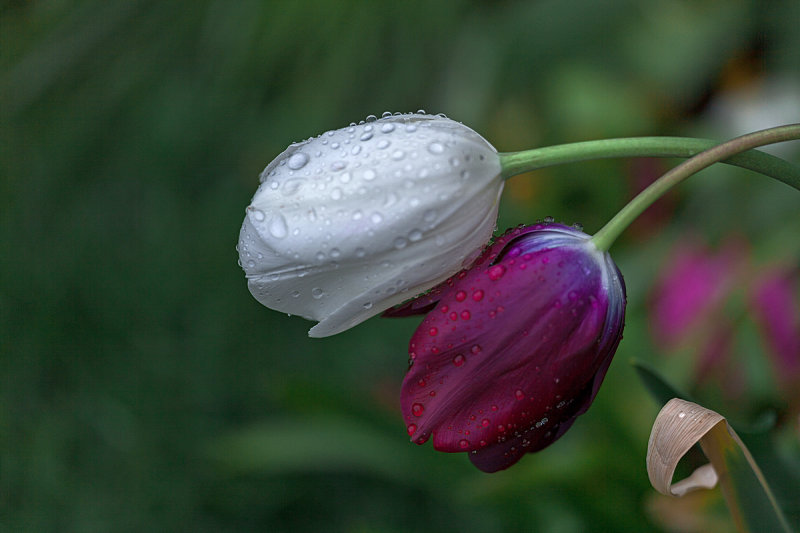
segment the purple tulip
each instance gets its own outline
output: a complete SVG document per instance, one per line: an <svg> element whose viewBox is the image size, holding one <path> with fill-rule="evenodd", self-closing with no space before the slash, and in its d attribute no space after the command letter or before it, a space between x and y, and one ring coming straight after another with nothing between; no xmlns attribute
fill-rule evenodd
<svg viewBox="0 0 800 533"><path fill-rule="evenodd" d="M410 366L401 391L402 410L412 441L421 444L432 438L435 449L447 452L468 452L471 461L484 472L500 471L516 463L525 453L541 450L563 435L579 415L585 413L595 397L622 336L626 301L623 278L607 253L598 251L585 233L560 224L547 223L510 230L488 247L473 265L421 297L386 314L396 316L429 312L410 341Z"/></svg>

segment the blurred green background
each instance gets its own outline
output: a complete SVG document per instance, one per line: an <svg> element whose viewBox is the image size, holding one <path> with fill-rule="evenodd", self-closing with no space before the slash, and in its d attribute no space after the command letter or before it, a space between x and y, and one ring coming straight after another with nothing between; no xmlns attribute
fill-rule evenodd
<svg viewBox="0 0 800 533"><path fill-rule="evenodd" d="M627 280L630 303L625 337L594 407L554 446L497 475L481 474L463 457L409 444L397 401L416 319L374 319L346 333L318 341L307 338L308 322L264 309L249 293L233 247L259 172L290 143L388 110L441 112L478 130L501 151L613 136L688 135L724 138L781 122L798 122L796 84L800 75L800 4L794 0L665 1L657 0L314 2L91 0L17 1L0 2L0 529L7 531L330 531L355 532L448 531L725 531L732 527L716 491L678 502L661 499L649 486L644 461L650 426L658 409L629 364L632 357L647 361L686 389L703 389L691 379L692 346L669 355L655 346L648 328L648 298L657 273L676 241L689 234L717 243L733 233L748 241L755 265L799 261L800 195L785 186L737 169L715 168L685 184L634 225L612 251ZM504 196L499 229L549 216L595 231L641 187L676 162L614 160L547 169L511 180ZM755 326L736 333L752 381L734 403L712 385L706 388L707 406L744 421L766 406L786 407L773 383ZM798 456L796 441L778 436L784 454ZM798 161L797 146L782 154Z"/></svg>

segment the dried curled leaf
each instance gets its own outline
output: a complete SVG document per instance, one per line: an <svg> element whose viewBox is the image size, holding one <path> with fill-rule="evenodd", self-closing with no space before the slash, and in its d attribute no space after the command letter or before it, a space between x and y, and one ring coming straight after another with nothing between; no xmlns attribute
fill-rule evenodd
<svg viewBox="0 0 800 533"><path fill-rule="evenodd" d="M710 489L719 484L735 523L740 531L792 531L787 522L760 469L745 445L722 415L699 405L682 399L673 398L660 411L654 423L648 444L647 459L648 476L654 488L663 494L671 496L682 496L689 492L703 488ZM673 484L672 479L677 465L683 457L695 444L699 444L711 463L700 467L685 479Z"/></svg>
<svg viewBox="0 0 800 533"><path fill-rule="evenodd" d="M647 468L650 481L654 488L665 495L680 496L700 488L710 489L717 485L718 477L712 465L705 465L699 468L689 477L673 485L672 480L677 465L683 456L709 432L712 428L725 419L717 413L690 402L676 398L669 401L661 410L654 423L648 444L647 459Z"/></svg>

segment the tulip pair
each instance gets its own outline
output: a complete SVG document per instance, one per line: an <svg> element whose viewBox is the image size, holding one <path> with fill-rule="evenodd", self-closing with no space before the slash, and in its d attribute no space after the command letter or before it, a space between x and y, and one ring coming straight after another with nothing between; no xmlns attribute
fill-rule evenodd
<svg viewBox="0 0 800 533"><path fill-rule="evenodd" d="M474 131L445 117L411 114L369 120L292 146L265 169L241 231L238 251L253 295L268 307L319 321L309 335L324 336L340 332L427 289L429 293L385 313L390 316L428 313L409 344L411 365L402 388L401 408L412 440L420 444L432 438L436 450L468 453L473 464L488 473L509 467L527 452L540 450L559 438L592 403L620 340L624 322L625 290L621 275L607 253L597 249L586 233L552 222L510 230L480 253L494 228L502 185L500 158L494 148Z"/></svg>

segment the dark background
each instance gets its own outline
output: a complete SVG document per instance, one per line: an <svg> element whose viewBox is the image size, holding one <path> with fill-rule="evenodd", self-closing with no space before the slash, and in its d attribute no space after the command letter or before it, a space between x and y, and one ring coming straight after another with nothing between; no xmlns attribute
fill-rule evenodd
<svg viewBox="0 0 800 533"><path fill-rule="evenodd" d="M334 531L355 532L448 531L724 531L731 527L718 492L676 502L660 499L648 484L644 460L650 426L658 409L629 365L632 358L647 360L683 387L706 390L709 407L746 419L762 405L780 403L756 328L745 319L734 344L751 379L733 402L718 383L693 383L691 343L669 354L655 347L648 328L648 300L653 282L676 242L690 234L714 245L733 233L747 242L755 266L798 260L798 194L780 183L736 169L712 169L686 183L638 221L611 251L627 280L630 303L625 337L594 407L554 446L497 475L481 474L463 457L409 444L397 400L416 319L373 319L345 333L319 341L306 338L309 322L265 309L250 296L234 250L240 225L260 171L290 143L389 110L443 112L477 130L502 151L614 136L689 135L721 139L798 118L799 2L630 0L334 2L54 0L0 2L0 528L10 531ZM512 179L505 192L498 229L550 216L595 232L640 188L676 161L608 160L548 169Z"/></svg>

